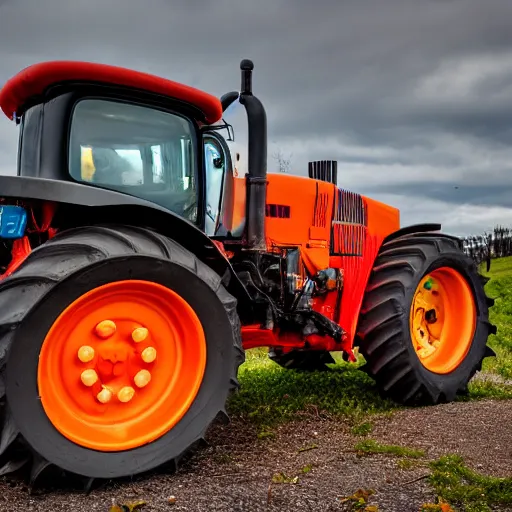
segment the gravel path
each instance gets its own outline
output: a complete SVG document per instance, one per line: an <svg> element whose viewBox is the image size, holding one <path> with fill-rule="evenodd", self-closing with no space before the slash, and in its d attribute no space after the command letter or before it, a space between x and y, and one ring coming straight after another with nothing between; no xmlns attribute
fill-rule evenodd
<svg viewBox="0 0 512 512"><path fill-rule="evenodd" d="M398 458L387 455L358 456L352 449L359 438L352 436L348 424L330 419L310 418L287 424L278 429L274 438L258 440L254 429L250 425L233 422L226 426L215 426L209 436L210 445L185 463L176 475L157 475L137 482L109 484L86 495L76 492L29 495L22 485L0 479L0 511L18 512L107 512L113 500L123 503L140 500L148 502L142 512L163 511L248 511L252 512L265 511L337 511L348 510L340 498L353 494L359 488L376 490L369 503L379 505L379 512L418 512L421 503L435 501L435 496L423 477L428 472L423 466L402 470L397 464ZM499 476L512 476L512 401L487 401L456 403L427 408L402 410L389 417L380 417L372 420L375 427L369 437L381 442L425 449L428 458L436 458L443 454L458 453L465 458L468 465L484 473ZM297 483L272 483L272 477L281 471L288 477L300 476ZM171 496L175 497L175 504L168 503ZM301 470L307 466L311 468L306 474ZM314 449L298 451L316 444Z"/></svg>

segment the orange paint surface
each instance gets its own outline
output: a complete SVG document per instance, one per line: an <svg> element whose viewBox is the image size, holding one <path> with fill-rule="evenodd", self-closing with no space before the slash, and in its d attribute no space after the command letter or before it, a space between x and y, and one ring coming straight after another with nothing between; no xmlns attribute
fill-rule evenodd
<svg viewBox="0 0 512 512"><path fill-rule="evenodd" d="M411 339L420 362L429 370L434 373L443 374L449 373L459 366L466 356L471 345L476 327L476 309L471 288L462 275L452 268L444 267L435 270L423 278L416 291L410 314Z"/></svg>
<svg viewBox="0 0 512 512"><path fill-rule="evenodd" d="M363 196L363 199L366 204L368 215L368 233L372 236L376 236L381 239L383 239L390 234L400 229L400 213L398 209L394 207L370 198Z"/></svg>
<svg viewBox="0 0 512 512"><path fill-rule="evenodd" d="M220 100L214 96L189 86L146 73L136 71L116 66L88 62L70 61L52 61L38 63L25 68L6 82L0 92L0 107L9 119L13 119L13 113L34 97L40 96L50 85L72 81L79 82L90 82L124 86L147 91L188 102L194 105L202 111L208 123L212 123L220 119L222 115L222 106Z"/></svg>
<svg viewBox="0 0 512 512"><path fill-rule="evenodd" d="M233 177L231 183L232 185L231 190L231 194L225 197L226 204L225 211L225 215L222 221L225 228L229 231L237 230L245 222L246 214L246 181L245 177Z"/></svg>
<svg viewBox="0 0 512 512"><path fill-rule="evenodd" d="M266 239L268 250L272 251L275 246L300 246L304 263L311 274L328 267L329 259L329 246L332 211L335 186L329 183L313 180L303 177L284 174L268 174L267 205L279 205L290 206L290 218L266 217ZM317 185L321 200L317 202Z"/></svg>

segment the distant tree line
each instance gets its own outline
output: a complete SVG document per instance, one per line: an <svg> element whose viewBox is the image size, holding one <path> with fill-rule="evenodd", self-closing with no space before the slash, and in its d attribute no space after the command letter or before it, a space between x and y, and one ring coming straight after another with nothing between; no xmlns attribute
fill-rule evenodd
<svg viewBox="0 0 512 512"><path fill-rule="evenodd" d="M470 236L462 238L464 252L474 260L477 264L486 263L487 270L490 268L492 259L508 256L512 256L512 229L497 225L491 233L485 233L481 235Z"/></svg>

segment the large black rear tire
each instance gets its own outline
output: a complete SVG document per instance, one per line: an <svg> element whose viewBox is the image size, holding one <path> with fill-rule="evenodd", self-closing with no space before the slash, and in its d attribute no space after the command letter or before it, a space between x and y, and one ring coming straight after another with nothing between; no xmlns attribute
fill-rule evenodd
<svg viewBox="0 0 512 512"><path fill-rule="evenodd" d="M365 293L357 331L360 338L360 351L366 359L365 371L375 379L382 395L402 404L411 405L433 404L453 401L458 393L464 393L470 380L481 368L483 359L494 354L487 344L488 336L496 332L496 328L489 321L489 308L495 302L486 296L484 286L488 279L478 273L477 265L462 252L456 240L448 236L427 233L401 237L383 244L374 265ZM417 355L412 341L409 318L415 292L423 277L442 267L449 267L462 276L470 286L476 308L476 326L469 351L457 367L448 373L434 373L424 366ZM455 345L459 340L453 339Z"/></svg>
<svg viewBox="0 0 512 512"><path fill-rule="evenodd" d="M219 414L225 414L225 403L230 393L238 387L237 376L238 367L244 361L240 324L236 309L237 300L227 292L220 276L177 243L147 229L123 226L93 227L66 230L33 251L17 272L0 283L0 394L1 400L0 475L9 473L32 461L37 467L31 470L32 477L48 462L68 472L91 478L115 478L143 473L170 462L176 462L202 439L207 428ZM134 449L120 452L101 452L79 446L60 434L48 419L38 397L37 373L39 352L44 339L56 318L70 303L90 290L104 284L128 279L151 281L172 289L188 302L199 318L205 333L207 354L205 373L196 398L182 419L168 432L153 442Z"/></svg>

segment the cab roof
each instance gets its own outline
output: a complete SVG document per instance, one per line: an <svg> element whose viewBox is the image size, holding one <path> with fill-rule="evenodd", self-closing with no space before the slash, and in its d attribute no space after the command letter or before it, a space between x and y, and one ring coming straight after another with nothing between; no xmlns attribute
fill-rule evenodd
<svg viewBox="0 0 512 512"><path fill-rule="evenodd" d="M51 61L40 63L27 67L6 82L0 92L0 107L7 117L12 120L15 113L20 111L31 99L42 95L50 86L67 82L87 82L123 86L158 94L190 103L200 110L204 115L206 122L210 124L219 120L222 116L222 106L220 100L214 96L189 86L149 74L120 67L102 64L76 61Z"/></svg>

